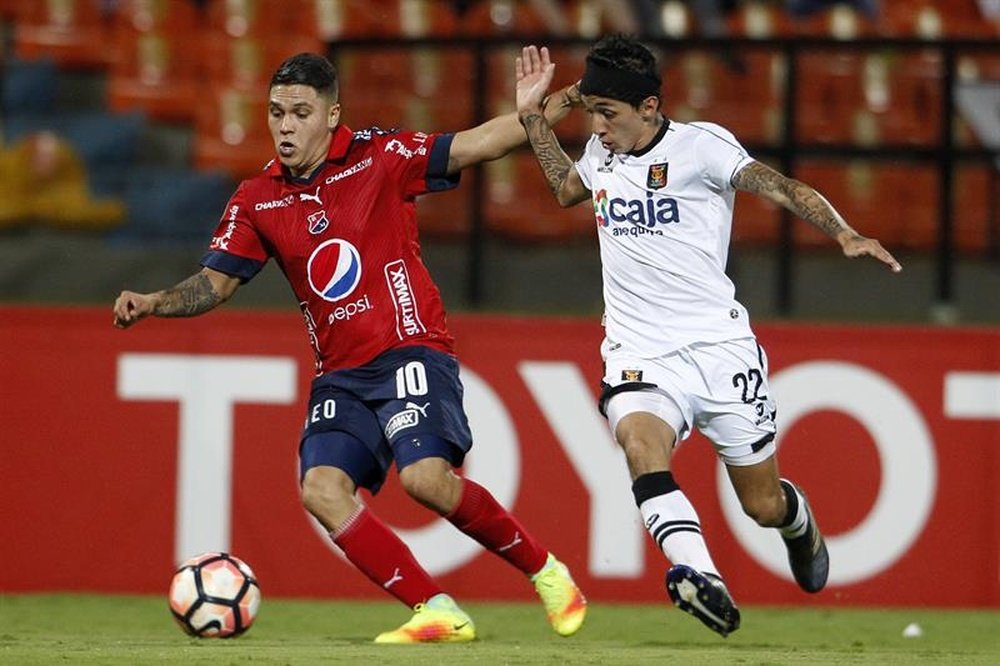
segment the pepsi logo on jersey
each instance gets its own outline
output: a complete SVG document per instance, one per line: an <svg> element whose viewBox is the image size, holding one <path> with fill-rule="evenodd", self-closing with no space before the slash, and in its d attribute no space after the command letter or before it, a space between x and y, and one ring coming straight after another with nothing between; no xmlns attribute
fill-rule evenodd
<svg viewBox="0 0 1000 666"><path fill-rule="evenodd" d="M350 242L342 239L332 239L324 242L315 249L309 258L307 267L309 283L314 292L326 301L336 302L350 295L360 281L362 271L360 253Z"/></svg>

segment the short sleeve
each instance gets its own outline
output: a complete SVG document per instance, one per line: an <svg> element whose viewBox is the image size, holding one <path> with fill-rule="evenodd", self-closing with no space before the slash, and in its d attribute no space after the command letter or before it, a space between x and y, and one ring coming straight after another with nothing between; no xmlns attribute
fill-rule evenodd
<svg viewBox="0 0 1000 666"><path fill-rule="evenodd" d="M447 170L452 134L428 134L410 131L397 131L379 136L377 140L380 144L383 162L398 184L404 196L410 198L431 191L440 191L453 188L459 184L459 174L448 175Z"/></svg>
<svg viewBox="0 0 1000 666"><path fill-rule="evenodd" d="M212 237L208 253L201 259L201 265L237 277L244 282L248 281L257 274L267 261L269 255L250 216L246 202L245 181L240 186L230 199Z"/></svg>
<svg viewBox="0 0 1000 666"><path fill-rule="evenodd" d="M753 160L731 132L717 125L710 123L694 123L702 131L695 143L696 159L701 166L703 175L712 186L719 191L733 189L732 180L736 173Z"/></svg>
<svg viewBox="0 0 1000 666"><path fill-rule="evenodd" d="M599 145L596 136L592 136L588 142L583 154L580 158L574 165L582 182L587 189L592 191L593 168L594 158L593 153Z"/></svg>

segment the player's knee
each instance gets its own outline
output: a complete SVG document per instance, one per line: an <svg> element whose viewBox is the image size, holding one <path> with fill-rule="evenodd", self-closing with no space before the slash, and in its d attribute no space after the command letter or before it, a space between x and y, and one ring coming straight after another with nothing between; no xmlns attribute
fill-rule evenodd
<svg viewBox="0 0 1000 666"><path fill-rule="evenodd" d="M339 515L354 504L353 496L354 492L353 484L345 474L342 479L332 474L307 473L302 481L301 490L301 498L304 508L322 521L324 516Z"/></svg>
<svg viewBox="0 0 1000 666"><path fill-rule="evenodd" d="M443 514L451 510L455 493L447 469L428 460L419 461L404 468L399 472L399 479L402 487L410 497L425 506Z"/></svg>
<svg viewBox="0 0 1000 666"><path fill-rule="evenodd" d="M769 493L741 499L742 507L745 513L762 527L775 527L780 525L785 515L785 502L782 494Z"/></svg>

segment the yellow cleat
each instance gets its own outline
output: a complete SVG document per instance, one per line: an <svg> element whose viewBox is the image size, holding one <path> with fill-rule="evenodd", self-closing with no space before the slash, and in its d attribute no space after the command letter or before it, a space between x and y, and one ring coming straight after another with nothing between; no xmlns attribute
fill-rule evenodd
<svg viewBox="0 0 1000 666"><path fill-rule="evenodd" d="M551 626L560 636L570 636L577 632L584 622L587 608L586 599L573 580L566 566L550 553L544 567L530 579L543 603Z"/></svg>
<svg viewBox="0 0 1000 666"><path fill-rule="evenodd" d="M439 642L472 642L476 636L474 624L469 616L459 608L452 598L445 594L437 594L424 604L416 604L412 618L397 629L381 633L374 639L374 643L387 644L409 644Z"/></svg>

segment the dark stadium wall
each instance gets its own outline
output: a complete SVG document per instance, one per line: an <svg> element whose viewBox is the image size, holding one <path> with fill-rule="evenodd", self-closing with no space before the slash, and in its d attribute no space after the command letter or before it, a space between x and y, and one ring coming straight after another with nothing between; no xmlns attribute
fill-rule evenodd
<svg viewBox="0 0 1000 666"><path fill-rule="evenodd" d="M204 550L230 550L253 566L265 596L379 598L379 591L345 562L298 504L296 451L313 364L300 317L293 314L218 312L193 320L151 320L128 332L114 330L107 309L0 307L0 412L2 416L0 508L0 592L67 590L165 594L175 563ZM987 329L762 325L757 333L770 354L772 391L777 399L781 472L804 486L828 536L832 562L829 588L807 597L791 581L780 542L741 515L710 446L697 434L681 446L674 473L699 510L708 542L735 595L744 603L878 606L1000 607L1000 331ZM476 445L462 472L485 483L568 563L591 600L663 603L665 562L642 530L622 458L597 410L600 328L595 320L468 316L452 317ZM533 593L507 566L413 503L390 481L382 494L364 499L395 527L448 590L470 599L530 599Z"/></svg>

